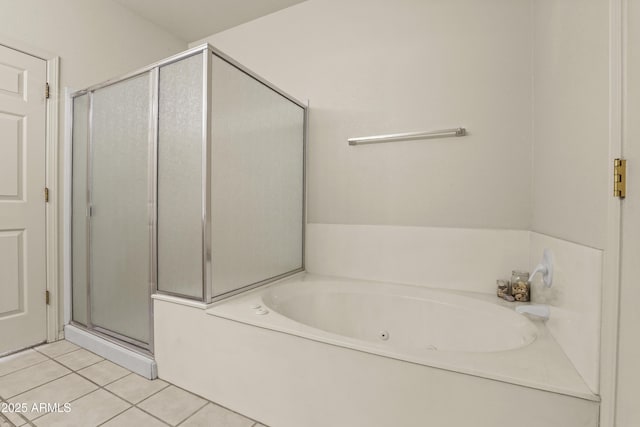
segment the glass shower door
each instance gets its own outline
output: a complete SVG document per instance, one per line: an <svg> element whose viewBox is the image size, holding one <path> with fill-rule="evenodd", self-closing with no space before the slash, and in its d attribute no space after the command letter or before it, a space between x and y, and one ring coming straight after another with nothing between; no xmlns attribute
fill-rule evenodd
<svg viewBox="0 0 640 427"><path fill-rule="evenodd" d="M304 129L305 109L221 57L213 55L212 62L211 141L211 171L212 255L213 272L212 279L213 298L228 295L250 286L301 270L303 266Z"/></svg>
<svg viewBox="0 0 640 427"><path fill-rule="evenodd" d="M89 294L91 327L147 348L150 341L150 293L153 277L151 243L154 219L154 151L151 103L154 84L151 72L149 72L97 90L93 94L92 107L92 129L90 163L90 290Z"/></svg>

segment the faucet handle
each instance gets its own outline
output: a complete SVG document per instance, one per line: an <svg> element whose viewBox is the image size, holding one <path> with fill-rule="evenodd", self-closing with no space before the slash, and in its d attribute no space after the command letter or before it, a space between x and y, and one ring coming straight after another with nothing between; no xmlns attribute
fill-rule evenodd
<svg viewBox="0 0 640 427"><path fill-rule="evenodd" d="M538 273L542 274L543 281L546 287L551 287L553 280L553 255L549 249L544 249L543 254L543 258L540 264L537 265L530 276L529 281L531 283L534 276Z"/></svg>

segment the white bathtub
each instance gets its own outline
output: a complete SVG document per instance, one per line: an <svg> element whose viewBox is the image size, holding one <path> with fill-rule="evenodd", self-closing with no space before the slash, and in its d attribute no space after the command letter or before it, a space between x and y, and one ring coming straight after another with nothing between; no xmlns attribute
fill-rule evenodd
<svg viewBox="0 0 640 427"><path fill-rule="evenodd" d="M197 307L166 296L155 297L156 355L159 376L274 427L299 426L451 426L466 425L498 427L515 425L552 427L597 426L598 401L541 322L531 320L514 312L514 305L490 295L443 291L423 287L303 275L255 290L208 307Z"/></svg>
<svg viewBox="0 0 640 427"><path fill-rule="evenodd" d="M529 344L535 340L538 332L532 322L510 309L468 297L422 287L371 282L336 280L316 278L312 280L295 280L267 288L247 299L244 308L247 314L264 317L278 315L313 329L289 325L298 334L327 340L347 346L383 354L393 354L402 358L416 358L427 356L434 351L491 352L515 349ZM275 321L266 323L275 328L279 325L286 328L286 321L278 317ZM271 313L263 314L263 310L254 309L257 303Z"/></svg>

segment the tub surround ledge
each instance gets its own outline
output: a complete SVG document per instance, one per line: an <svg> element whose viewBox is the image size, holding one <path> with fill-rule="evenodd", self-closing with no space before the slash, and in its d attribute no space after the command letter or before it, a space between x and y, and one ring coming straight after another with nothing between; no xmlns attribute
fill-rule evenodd
<svg viewBox="0 0 640 427"><path fill-rule="evenodd" d="M417 364L533 388L598 402L599 398L589 388L542 321L532 320L537 336L531 343L518 348L501 351L419 351L407 348L396 348L386 344L391 341L377 343L336 334L297 322L273 310L265 297L272 287L286 288L275 297L285 299L288 292L298 292L305 287L309 290L304 297L317 293L318 302L315 308L322 307L322 300L330 292L359 293L366 289L376 295L401 295L412 300L442 298L437 304L447 305L456 304L456 296L465 301L474 300L481 305L493 305L499 310L514 310L520 303L508 303L492 295L462 291L448 291L417 286L338 278L309 274L261 288L215 304L204 312L210 315L319 342ZM267 309L267 315L255 314L256 305ZM436 327L463 328L464 324L448 325L440 323ZM473 322L473 311L477 308L464 306L469 312L469 321ZM358 319L346 319L351 323L356 324L363 321ZM510 324L502 325L506 334ZM500 330L491 331L499 336ZM360 325L360 329L366 329L366 325ZM334 312L325 314L339 316ZM370 307L376 312L379 307ZM487 312L478 314L486 317ZM514 328L519 315L514 320ZM469 333L473 334L472 326Z"/></svg>
<svg viewBox="0 0 640 427"><path fill-rule="evenodd" d="M586 399L471 375L466 375L317 341L212 315L205 310L155 299L155 346L159 377L267 424L282 427L367 426L371 427L436 425L446 427L468 425L471 416L475 427L490 427L512 425L516 420L519 427L596 427L599 404L596 398ZM544 360L522 359L522 369L539 362L544 372ZM546 379L555 375L554 370L548 369Z"/></svg>

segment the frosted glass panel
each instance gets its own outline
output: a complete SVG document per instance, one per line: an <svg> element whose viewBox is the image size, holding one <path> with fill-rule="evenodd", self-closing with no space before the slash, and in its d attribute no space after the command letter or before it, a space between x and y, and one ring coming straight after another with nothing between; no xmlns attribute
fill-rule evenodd
<svg viewBox="0 0 640 427"><path fill-rule="evenodd" d="M199 298L203 298L202 257L202 157L203 125L203 53L160 68L159 125L158 160L158 290Z"/></svg>
<svg viewBox="0 0 640 427"><path fill-rule="evenodd" d="M97 90L93 96L92 186L91 201L92 205L91 228L91 314L93 326L98 326L145 343L149 341L150 269L150 216L148 206L149 195L150 103L150 74L146 74Z"/></svg>
<svg viewBox="0 0 640 427"><path fill-rule="evenodd" d="M88 94L74 98L73 105L72 163L72 283L73 309L72 317L74 321L87 325L87 239L87 218L86 214L87 202L87 166L88 126Z"/></svg>
<svg viewBox="0 0 640 427"><path fill-rule="evenodd" d="M212 222L213 295L218 295L301 268L302 264L303 150L304 110L246 74L214 55L213 59L212 94Z"/></svg>

